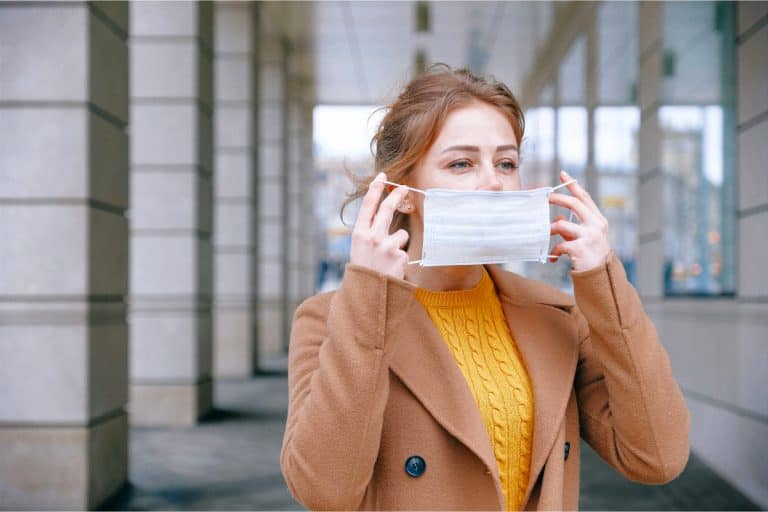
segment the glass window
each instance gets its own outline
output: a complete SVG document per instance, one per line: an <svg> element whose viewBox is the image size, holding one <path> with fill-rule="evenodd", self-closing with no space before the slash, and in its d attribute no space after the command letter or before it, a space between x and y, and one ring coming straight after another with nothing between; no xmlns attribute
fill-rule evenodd
<svg viewBox="0 0 768 512"><path fill-rule="evenodd" d="M553 173L555 152L554 129L554 107L545 105L529 109L526 114L525 123L525 133L521 151L521 176L523 188L528 189L551 185Z"/></svg>
<svg viewBox="0 0 768 512"><path fill-rule="evenodd" d="M664 3L663 20L664 58L662 90L663 104L658 113L661 132L661 160L665 181L665 229L664 236L665 256L664 282L666 295L710 295L734 293L735 203L734 176L735 118L734 114L735 54L734 6L730 3L696 3Z"/></svg>
<svg viewBox="0 0 768 512"><path fill-rule="evenodd" d="M599 205L610 226L610 236L611 246L624 264L630 281L634 281L637 249L637 203L636 198L638 157L637 153L639 124L640 120L639 109L634 106L600 106L595 111L595 162L599 178Z"/></svg>

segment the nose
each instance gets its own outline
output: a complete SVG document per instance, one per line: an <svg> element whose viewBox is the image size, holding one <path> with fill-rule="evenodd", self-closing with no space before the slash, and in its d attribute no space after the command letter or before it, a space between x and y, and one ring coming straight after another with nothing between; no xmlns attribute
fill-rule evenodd
<svg viewBox="0 0 768 512"><path fill-rule="evenodd" d="M478 190L501 191L503 190L503 185L495 171L493 164L486 164L481 166L478 172Z"/></svg>

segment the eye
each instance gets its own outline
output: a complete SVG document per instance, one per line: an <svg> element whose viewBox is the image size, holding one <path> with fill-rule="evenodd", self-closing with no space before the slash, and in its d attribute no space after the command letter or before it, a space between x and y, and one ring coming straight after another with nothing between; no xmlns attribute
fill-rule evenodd
<svg viewBox="0 0 768 512"><path fill-rule="evenodd" d="M502 161L497 164L500 168L506 172L514 172L514 170L518 169L519 165L517 162L510 160L505 160L503 161Z"/></svg>
<svg viewBox="0 0 768 512"><path fill-rule="evenodd" d="M466 160L460 160L449 164L449 168L458 170L462 170L471 168L472 165L470 161Z"/></svg>

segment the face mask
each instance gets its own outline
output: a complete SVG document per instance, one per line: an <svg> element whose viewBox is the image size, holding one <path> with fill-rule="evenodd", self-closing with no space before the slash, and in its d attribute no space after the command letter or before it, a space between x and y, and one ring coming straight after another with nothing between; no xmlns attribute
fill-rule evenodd
<svg viewBox="0 0 768 512"><path fill-rule="evenodd" d="M521 261L547 262L549 254L550 232L550 212L548 196L554 191L576 181L572 180L556 187L546 187L521 191L475 191L444 189L431 189L424 191L409 187L412 191L424 194L424 233L421 259L409 263L419 263L423 266L467 265ZM405 186L386 181L391 185Z"/></svg>

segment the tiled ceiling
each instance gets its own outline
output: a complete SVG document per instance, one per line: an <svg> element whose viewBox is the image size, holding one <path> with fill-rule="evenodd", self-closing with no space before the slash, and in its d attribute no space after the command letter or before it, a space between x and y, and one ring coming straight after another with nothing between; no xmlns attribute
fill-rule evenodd
<svg viewBox="0 0 768 512"><path fill-rule="evenodd" d="M538 44L547 36L552 16L552 4L548 2L428 2L432 29L428 32L416 32L416 2L348 2L332 1L313 4L313 49L316 92L318 104L382 104L392 100L404 83L409 79L414 68L415 55L420 50L425 52L427 63L444 62L456 67L467 66L477 71L492 74L509 85L515 91L519 91L535 56Z"/></svg>

